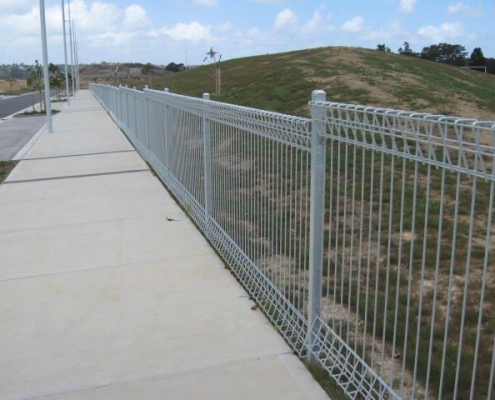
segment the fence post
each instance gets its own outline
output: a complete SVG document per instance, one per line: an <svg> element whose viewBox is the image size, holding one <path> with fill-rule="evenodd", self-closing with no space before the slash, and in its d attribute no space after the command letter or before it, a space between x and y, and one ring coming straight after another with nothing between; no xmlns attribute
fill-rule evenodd
<svg viewBox="0 0 495 400"><path fill-rule="evenodd" d="M165 142L165 152L166 158L164 162L166 168L169 173L172 171L172 161L171 156L172 154L171 149L172 145L171 128L171 117L170 106L166 102L164 113L165 111L164 118L164 122L165 136L164 134ZM164 96L170 93L168 88L164 88Z"/></svg>
<svg viewBox="0 0 495 400"><path fill-rule="evenodd" d="M311 151L311 181L310 204L310 244L309 267L308 314L308 332L307 337L308 361L315 361L316 357L312 353L314 342L319 329L319 325L316 320L321 315L322 281L323 249L324 228L325 184L326 148L324 135L325 129L325 124L323 120L324 114L324 107L314 103L311 107L312 130ZM326 93L321 90L315 90L312 94L312 102L324 102L326 99Z"/></svg>
<svg viewBox="0 0 495 400"><path fill-rule="evenodd" d="M150 88L146 84L143 90L144 108L144 126L145 124L144 130L145 134L146 146L147 150L150 150L150 132L149 109L149 102L146 91Z"/></svg>
<svg viewBox="0 0 495 400"><path fill-rule="evenodd" d="M205 208L205 229L206 237L210 239L210 218L212 211L213 202L212 193L211 159L211 148L210 125L210 106L209 102L210 98L210 93L203 93L203 116L204 150L204 178Z"/></svg>

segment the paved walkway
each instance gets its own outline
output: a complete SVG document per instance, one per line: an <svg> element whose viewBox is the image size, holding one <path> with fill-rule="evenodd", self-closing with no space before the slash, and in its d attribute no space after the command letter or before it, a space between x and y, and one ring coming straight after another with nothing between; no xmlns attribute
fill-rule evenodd
<svg viewBox="0 0 495 400"><path fill-rule="evenodd" d="M0 188L0 398L4 400L43 398L47 400L114 399L122 400L141 399L325 399L325 394L261 313L251 309L252 303L245 293L123 135L89 92L81 91L69 107L54 117L54 134L44 133Z"/></svg>

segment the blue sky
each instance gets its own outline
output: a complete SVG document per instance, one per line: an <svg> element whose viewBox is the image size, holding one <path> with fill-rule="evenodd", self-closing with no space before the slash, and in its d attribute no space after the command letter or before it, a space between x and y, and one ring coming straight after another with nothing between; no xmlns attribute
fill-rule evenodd
<svg viewBox="0 0 495 400"><path fill-rule="evenodd" d="M97 0L71 0L71 16L75 24L81 62L88 63L104 61L117 62L128 61L166 64L170 62L200 64L206 53L212 46L226 59L323 46L347 46L373 48L379 43L384 43L395 52L407 40L414 51L419 51L425 46L442 42L464 45L470 54L474 47L481 47L486 57L495 57L495 0L370 0L366 1L276 0ZM31 64L36 59L41 59L41 49L38 0L0 0L0 63L22 62ZM60 0L45 0L48 29L49 59L53 62L63 62L63 43Z"/></svg>

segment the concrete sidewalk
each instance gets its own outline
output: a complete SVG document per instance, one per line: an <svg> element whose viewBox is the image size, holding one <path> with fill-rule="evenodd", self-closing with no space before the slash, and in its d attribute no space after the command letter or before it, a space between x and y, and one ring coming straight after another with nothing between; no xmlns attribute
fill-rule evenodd
<svg viewBox="0 0 495 400"><path fill-rule="evenodd" d="M0 338L0 399L147 399L326 399L326 395L262 314L251 309L253 303L160 183L89 91L81 91L68 109L54 117L54 134L44 133L0 188Z"/></svg>

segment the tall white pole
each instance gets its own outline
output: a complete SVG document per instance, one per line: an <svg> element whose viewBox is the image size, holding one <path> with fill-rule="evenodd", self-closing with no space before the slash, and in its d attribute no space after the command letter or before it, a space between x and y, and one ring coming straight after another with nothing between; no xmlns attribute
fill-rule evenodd
<svg viewBox="0 0 495 400"><path fill-rule="evenodd" d="M72 26L71 17L70 4L70 0L68 0L68 14L69 20L68 18L69 28L70 43L71 57L71 75L72 93L75 94L75 83L74 62L74 50L73 41Z"/></svg>
<svg viewBox="0 0 495 400"><path fill-rule="evenodd" d="M65 21L65 7L64 0L61 0L62 10L63 33L64 41L64 47L65 69L66 91L66 93L67 105L70 106L70 92L68 76L67 54L66 32Z"/></svg>
<svg viewBox="0 0 495 400"><path fill-rule="evenodd" d="M47 122L48 132L51 133L53 132L52 126L52 122L50 96L49 74L48 65L48 58L47 45L46 30L45 13L44 0L39 0L40 10L41 34L42 42L43 64L44 78L45 100L45 106Z"/></svg>
<svg viewBox="0 0 495 400"><path fill-rule="evenodd" d="M74 42L74 54L75 70L75 74L76 90L80 91L79 71L78 45L77 38L77 37L75 29L75 23L76 22L72 21L73 26Z"/></svg>

